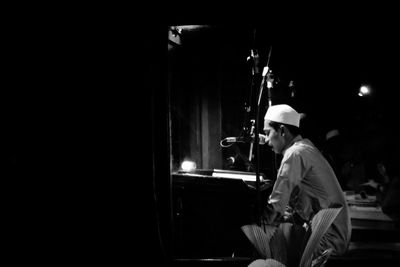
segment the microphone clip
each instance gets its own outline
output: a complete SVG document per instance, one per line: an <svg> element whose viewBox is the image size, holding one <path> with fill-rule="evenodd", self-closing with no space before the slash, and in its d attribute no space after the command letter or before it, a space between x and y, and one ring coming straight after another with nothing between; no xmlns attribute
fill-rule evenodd
<svg viewBox="0 0 400 267"><path fill-rule="evenodd" d="M251 55L247 57L247 61L251 63L252 71L252 75L258 74L260 73L260 69L259 67L260 63L258 51L255 49L251 49L250 54Z"/></svg>

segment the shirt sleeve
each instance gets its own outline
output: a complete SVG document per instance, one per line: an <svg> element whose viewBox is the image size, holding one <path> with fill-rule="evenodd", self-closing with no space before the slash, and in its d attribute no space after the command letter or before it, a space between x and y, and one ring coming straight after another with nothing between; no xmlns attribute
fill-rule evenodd
<svg viewBox="0 0 400 267"><path fill-rule="evenodd" d="M269 197L268 203L272 205L275 211L283 214L289 202L290 197L292 192L295 187L300 184L302 177L301 178L303 166L301 158L298 154L292 153L287 157L282 158L281 166L278 171L277 178L275 183L271 194Z"/></svg>

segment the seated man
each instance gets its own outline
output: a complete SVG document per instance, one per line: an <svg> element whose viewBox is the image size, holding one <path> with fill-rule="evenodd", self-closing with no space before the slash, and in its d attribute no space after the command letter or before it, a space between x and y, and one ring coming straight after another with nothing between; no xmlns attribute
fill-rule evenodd
<svg viewBox="0 0 400 267"><path fill-rule="evenodd" d="M315 256L319 255L325 250L329 248L333 249L332 255L339 255L344 254L348 247L351 235L351 224L349 212L344 193L331 166L321 153L309 139L303 139L300 133L300 114L290 106L284 104L272 106L268 109L264 118L264 128L266 144L271 147L275 153L283 155L274 185L268 201L264 207L263 218L266 223L272 225L278 225L283 222L292 222L300 231L304 223L309 223L314 215L320 210L335 205L342 205L342 209L322 239ZM299 238L304 235L298 234Z"/></svg>

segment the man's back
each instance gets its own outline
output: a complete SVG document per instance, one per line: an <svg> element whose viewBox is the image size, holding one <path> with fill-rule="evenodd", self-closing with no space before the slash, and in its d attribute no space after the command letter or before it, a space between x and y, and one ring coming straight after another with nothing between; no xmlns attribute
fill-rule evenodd
<svg viewBox="0 0 400 267"><path fill-rule="evenodd" d="M335 220L322 241L324 246L334 248L333 254L342 254L346 251L351 235L351 223L347 203L343 192L332 168L317 148L307 139L299 139L296 140L293 145L286 150L282 160L281 169L286 165L298 170L293 173L289 176L290 182L294 184L290 197L289 204L298 215L305 221L310 221L315 214L321 209L327 208L337 204L343 206L342 210Z"/></svg>

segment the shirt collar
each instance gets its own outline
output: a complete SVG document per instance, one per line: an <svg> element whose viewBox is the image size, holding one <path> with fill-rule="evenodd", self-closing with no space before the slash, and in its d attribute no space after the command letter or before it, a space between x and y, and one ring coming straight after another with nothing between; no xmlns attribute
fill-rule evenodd
<svg viewBox="0 0 400 267"><path fill-rule="evenodd" d="M293 145L294 143L303 139L301 135L300 134L298 135L292 139L284 149L283 148L282 155L284 155L286 153L287 149Z"/></svg>

